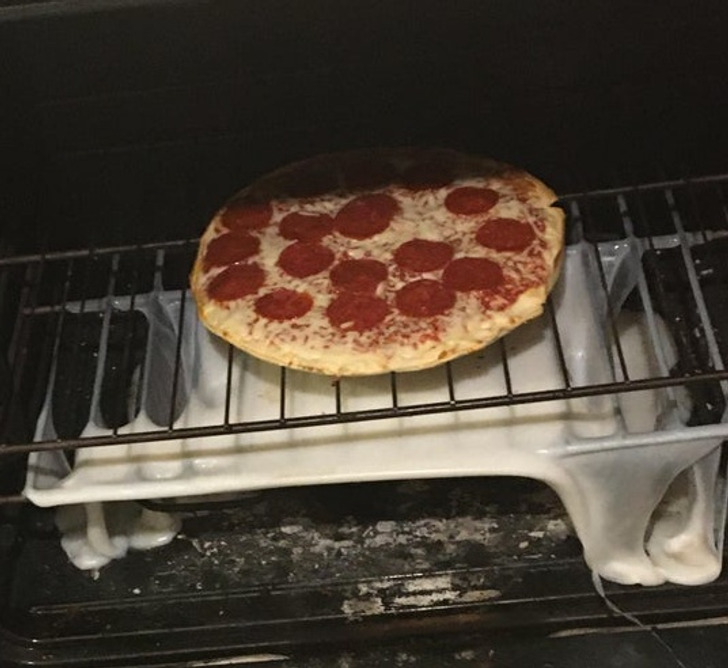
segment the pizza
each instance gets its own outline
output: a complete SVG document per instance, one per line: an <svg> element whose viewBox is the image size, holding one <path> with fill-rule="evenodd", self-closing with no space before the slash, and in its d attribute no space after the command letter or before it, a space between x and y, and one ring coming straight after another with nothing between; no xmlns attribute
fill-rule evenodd
<svg viewBox="0 0 728 668"><path fill-rule="evenodd" d="M539 315L559 272L563 247L564 213L554 205L557 196L539 180L521 170L496 161L449 150L404 148L355 151L322 155L295 163L262 177L237 194L217 212L201 238L190 279L200 319L208 329L244 351L274 364L340 377L425 369L482 348L522 323Z"/></svg>

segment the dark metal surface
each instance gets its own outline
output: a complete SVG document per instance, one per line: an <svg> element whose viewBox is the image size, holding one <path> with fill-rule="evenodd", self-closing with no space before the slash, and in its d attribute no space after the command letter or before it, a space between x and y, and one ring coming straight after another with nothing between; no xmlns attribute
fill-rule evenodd
<svg viewBox="0 0 728 668"><path fill-rule="evenodd" d="M424 661L440 656L458 665L494 658L493 666L510 666L509 659L540 661L540 655L526 652L529 646L557 659L551 645L573 645L580 638L604 633L638 642L645 656L666 656L660 643L608 609L595 592L577 540L555 494L542 484L527 480L494 478L330 486L271 491L228 500L227 507L198 505L196 510L182 508L183 529L173 543L149 552L133 552L95 573L76 570L61 550L52 512L31 507L6 509L0 528L4 604L0 612L0 657L42 665L125 666L137 663L193 666L195 660L230 657L286 657L289 665L385 665L386 661ZM692 620L714 620L728 614L728 582L725 577L700 591L668 584L648 591L607 584L607 593L618 606L649 624L674 625Z"/></svg>

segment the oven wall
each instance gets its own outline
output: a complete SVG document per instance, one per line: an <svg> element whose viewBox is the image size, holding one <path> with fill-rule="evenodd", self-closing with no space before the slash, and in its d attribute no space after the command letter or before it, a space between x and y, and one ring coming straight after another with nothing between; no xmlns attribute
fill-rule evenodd
<svg viewBox="0 0 728 668"><path fill-rule="evenodd" d="M510 0L406 1L263 0L118 2L33 3L0 7L1 87L0 115L5 189L0 205L5 239L15 250L96 245L196 236L218 204L254 176L290 160L321 151L371 145L416 144L453 146L517 163L543 177L560 192L726 170L728 81L724 71L728 58L726 3L667 0L660 3Z"/></svg>

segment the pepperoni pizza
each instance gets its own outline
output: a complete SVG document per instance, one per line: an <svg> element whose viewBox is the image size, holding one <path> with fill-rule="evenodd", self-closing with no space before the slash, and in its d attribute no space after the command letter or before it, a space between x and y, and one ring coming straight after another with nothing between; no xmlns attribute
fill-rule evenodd
<svg viewBox="0 0 728 668"><path fill-rule="evenodd" d="M272 363L336 376L361 375L426 368L482 348L520 324L539 315L559 272L563 243L564 212L553 206L556 196L539 180L508 165L447 150L383 149L330 154L303 161L263 177L239 193L216 214L202 237L190 281L201 319L210 330L245 351Z"/></svg>

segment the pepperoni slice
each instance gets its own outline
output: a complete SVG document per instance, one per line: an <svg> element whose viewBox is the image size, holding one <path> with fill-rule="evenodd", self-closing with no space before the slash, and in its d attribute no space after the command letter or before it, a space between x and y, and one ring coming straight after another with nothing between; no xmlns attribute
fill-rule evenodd
<svg viewBox="0 0 728 668"><path fill-rule="evenodd" d="M329 304L326 314L331 324L340 329L348 331L362 332L374 328L384 320L389 312L389 306L385 300L370 294L347 292L341 294Z"/></svg>
<svg viewBox="0 0 728 668"><path fill-rule="evenodd" d="M208 245L204 257L203 266L205 270L218 266L225 266L243 261L253 256L259 251L260 245L259 239L247 233L238 234L228 232L213 239Z"/></svg>
<svg viewBox="0 0 728 668"><path fill-rule="evenodd" d="M496 288L504 282L503 272L498 264L486 258L465 257L454 260L445 268L442 279L445 286L456 291L484 290Z"/></svg>
<svg viewBox="0 0 728 668"><path fill-rule="evenodd" d="M221 221L223 226L232 231L240 231L260 229L266 226L270 223L273 213L272 205L269 203L256 203L239 200L231 203L221 214Z"/></svg>
<svg viewBox="0 0 728 668"><path fill-rule="evenodd" d="M387 265L379 261L371 259L354 259L341 261L330 270L330 279L334 287L339 290L343 290L355 293L372 293L376 291L378 285L388 277Z"/></svg>
<svg viewBox="0 0 728 668"><path fill-rule="evenodd" d="M535 239L536 235L531 225L524 221L510 218L496 218L486 221L476 232L476 241L483 246L499 251L522 251L529 247Z"/></svg>
<svg viewBox="0 0 728 668"><path fill-rule="evenodd" d="M499 196L497 192L488 188L466 186L455 189L448 194L445 199L445 207L452 213L462 215L472 215L484 213L488 211L497 203Z"/></svg>
<svg viewBox="0 0 728 668"><path fill-rule="evenodd" d="M286 215L280 222L280 233L285 239L303 241L309 241L318 242L333 231L333 221L332 217L326 214L309 214L297 212L293 212Z"/></svg>
<svg viewBox="0 0 728 668"><path fill-rule="evenodd" d="M435 162L416 162L404 170L400 178L400 180L404 187L413 191L442 188L452 183L454 176L454 172L451 166Z"/></svg>
<svg viewBox="0 0 728 668"><path fill-rule="evenodd" d="M313 307L313 299L308 293L296 291L284 288L279 288L263 295L256 300L255 305L255 311L260 315L270 320L284 321L298 318L306 314Z"/></svg>
<svg viewBox="0 0 728 668"><path fill-rule="evenodd" d="M265 272L256 264L237 264L229 267L218 274L212 279L207 287L207 292L210 298L217 301L229 301L239 299L257 292L263 285L265 281Z"/></svg>
<svg viewBox="0 0 728 668"><path fill-rule="evenodd" d="M333 251L319 243L297 242L285 248L281 253L278 259L278 264L288 275L298 278L302 278L314 275L323 271L333 263L335 257Z"/></svg>
<svg viewBox="0 0 728 668"><path fill-rule="evenodd" d="M443 314L449 311L455 304L456 296L453 291L438 281L427 279L419 279L404 286L396 293L395 302L398 309L404 315L414 317L430 317Z"/></svg>
<svg viewBox="0 0 728 668"><path fill-rule="evenodd" d="M394 260L401 268L416 272L426 272L441 269L453 258L454 250L451 245L445 242L432 241L423 239L413 239L399 246L394 254Z"/></svg>
<svg viewBox="0 0 728 668"><path fill-rule="evenodd" d="M398 202L391 196L381 193L362 195L351 200L339 211L335 218L335 230L346 237L359 240L367 239L385 230L400 209Z"/></svg>

